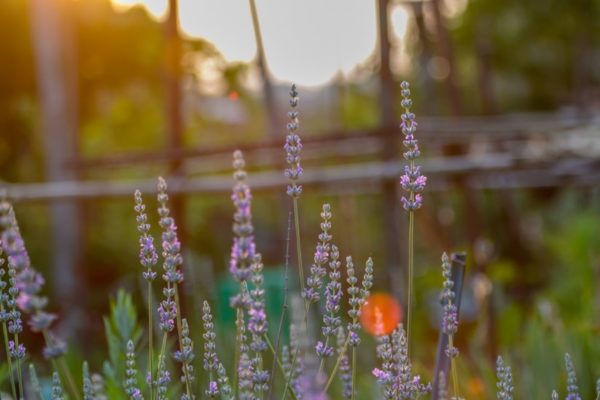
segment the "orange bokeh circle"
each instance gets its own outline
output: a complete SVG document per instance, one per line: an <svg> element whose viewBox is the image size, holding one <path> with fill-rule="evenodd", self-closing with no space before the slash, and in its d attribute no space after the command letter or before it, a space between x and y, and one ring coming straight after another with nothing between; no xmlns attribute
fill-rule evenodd
<svg viewBox="0 0 600 400"><path fill-rule="evenodd" d="M386 293L380 292L370 295L362 306L360 320L361 324L366 331L373 335L378 336L390 334L397 326L401 321L403 314L402 309L398 301L392 296Z"/></svg>

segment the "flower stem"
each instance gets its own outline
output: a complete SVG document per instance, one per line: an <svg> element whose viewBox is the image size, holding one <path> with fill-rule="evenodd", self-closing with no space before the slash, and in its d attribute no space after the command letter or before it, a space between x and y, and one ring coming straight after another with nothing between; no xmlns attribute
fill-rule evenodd
<svg viewBox="0 0 600 400"><path fill-rule="evenodd" d="M52 359L53 366L54 370L59 371L59 366L66 381L73 396L77 400L82 400L72 375L66 364L64 356L60 356L59 360L60 364L58 363L56 359ZM42 330L42 334L45 340L46 346L53 346L52 339L47 329Z"/></svg>
<svg viewBox="0 0 600 400"><path fill-rule="evenodd" d="M13 373L12 358L10 354L8 340L8 332L6 322L3 322L3 334L7 359L9 367L9 373L10 377L11 389L13 394L13 398L17 399L15 383L13 377ZM3 304L0 308L0 312L4 312Z"/></svg>
<svg viewBox="0 0 600 400"><path fill-rule="evenodd" d="M413 292L414 268L414 211L409 211L408 243L408 288L407 311L407 327L406 331L407 345L407 352L410 357L410 343L411 321L411 316ZM414 193L411 193L411 201L414 200Z"/></svg>
<svg viewBox="0 0 600 400"><path fill-rule="evenodd" d="M300 284L301 294L304 293L304 278L301 247L300 230L298 207L298 197L293 198L294 219L296 242L296 246L298 262L298 267ZM310 304L306 298L304 298L304 324L307 335L308 333L308 313L309 315ZM294 370L299 353L300 348L298 347L294 353L291 364L291 371ZM290 375L286 381L283 397L284 399L289 388L292 373Z"/></svg>
<svg viewBox="0 0 600 400"><path fill-rule="evenodd" d="M457 372L455 357L451 357L450 359L453 384L454 396L456 399L460 399L459 398L458 373ZM453 341L453 337L454 336L450 335L448 336L449 340L449 349L453 349L454 348Z"/></svg>
<svg viewBox="0 0 600 400"><path fill-rule="evenodd" d="M291 222L291 211L288 215L287 233L286 240L285 262L284 273L284 295L281 315L278 326L277 335L275 339L275 344L273 353L276 359L279 348L283 326L288 307L289 275L288 277L289 265L289 258ZM273 364L270 377L268 398L270 399L272 395L275 364Z"/></svg>
<svg viewBox="0 0 600 400"><path fill-rule="evenodd" d="M355 384L356 372L356 347L353 347L352 356L352 389L351 400L354 400L355 396L355 388L356 382Z"/></svg>
<svg viewBox="0 0 600 400"><path fill-rule="evenodd" d="M151 280L149 280L147 285L148 289L148 332L149 336L148 351L148 359L149 381L149 386L150 400L154 400L153 380L153 358L154 357L153 350L153 320L152 316L153 312L152 303L152 287Z"/></svg>
<svg viewBox="0 0 600 400"><path fill-rule="evenodd" d="M17 368L16 366L17 371L18 381L19 392L20 396L19 399L22 399L24 395L23 384L22 374L21 367L21 362L19 358L17 358L16 360ZM18 335L14 333L14 338L15 348L18 352L19 344Z"/></svg>
<svg viewBox="0 0 600 400"><path fill-rule="evenodd" d="M264 337L267 344L273 355L273 357L274 361L281 373L285 378L286 375L285 370L280 360L279 359L274 346L267 334L265 334ZM290 392L293 398L297 400L297 397L295 392L291 389L290 388ZM287 393L284 393L284 396L281 398L284 399ZM292 376L292 370L290 370L290 376Z"/></svg>

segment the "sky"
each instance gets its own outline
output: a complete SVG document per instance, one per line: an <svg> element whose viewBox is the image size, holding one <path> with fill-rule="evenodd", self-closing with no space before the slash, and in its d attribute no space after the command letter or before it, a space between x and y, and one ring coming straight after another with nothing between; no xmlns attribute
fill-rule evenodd
<svg viewBox="0 0 600 400"><path fill-rule="evenodd" d="M268 65L271 73L276 81L293 81L301 85L316 86L324 84L340 72L347 74L357 65L366 60L374 51L377 43L376 12L375 0L256 0ZM226 60L248 62L254 60L256 49L248 0L179 0L181 29L190 36L201 37L214 43ZM112 0L119 7L128 7L135 4L144 4L152 14L159 18L166 13L167 0ZM395 37L403 37L406 27L407 15L403 8L394 7L390 16Z"/></svg>

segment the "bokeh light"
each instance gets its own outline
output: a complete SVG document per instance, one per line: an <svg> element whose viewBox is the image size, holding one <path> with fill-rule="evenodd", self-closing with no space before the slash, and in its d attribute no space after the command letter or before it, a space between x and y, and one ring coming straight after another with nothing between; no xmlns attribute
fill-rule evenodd
<svg viewBox="0 0 600 400"><path fill-rule="evenodd" d="M402 309L398 301L394 297L387 293L381 292L376 292L369 296L362 309L360 321L364 329L373 335L378 336L390 334L395 329L402 318L403 314Z"/></svg>

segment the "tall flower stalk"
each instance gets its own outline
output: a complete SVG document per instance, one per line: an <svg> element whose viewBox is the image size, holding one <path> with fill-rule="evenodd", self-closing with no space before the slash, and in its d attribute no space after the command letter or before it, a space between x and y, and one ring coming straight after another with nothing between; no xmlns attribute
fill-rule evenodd
<svg viewBox="0 0 600 400"><path fill-rule="evenodd" d="M399 180L402 187L407 193L408 197L401 197L404 209L409 213L408 240L408 287L407 310L407 325L406 332L410 350L411 314L412 310L414 278L414 212L422 206L422 195L420 194L424 189L426 184L427 178L421 174L420 167L416 165L415 161L420 155L418 144L415 134L417 124L415 120L415 115L410 110L412 103L410 96L410 84L405 81L401 83L401 94L403 98L401 102L404 112L401 117L401 129L404 136L403 144L407 150L402 154L409 164L404 166L404 173Z"/></svg>
<svg viewBox="0 0 600 400"><path fill-rule="evenodd" d="M299 113L296 109L299 103L299 99L295 84L293 84L290 91L290 110L288 114L289 121L286 127L287 129L286 141L284 147L286 155L286 161L288 165L284 172L285 176L289 179L289 183L287 187L287 194L292 198L294 217L294 221L298 267L300 287L304 300L304 328L308 333L308 316L310 305L310 301L304 296L305 288L300 231L300 222L298 207L298 200L302 192L302 186L297 183L303 171L300 161L300 157L302 146L300 137L296 132L299 127ZM295 368L300 348L296 349L292 358L291 369ZM291 374L286 381L283 398L285 398L290 385Z"/></svg>
<svg viewBox="0 0 600 400"><path fill-rule="evenodd" d="M178 289L178 285L183 281L183 275L179 268L183 262L181 254L181 244L177 236L177 227L175 221L170 215L170 211L168 204L167 183L163 178L159 178L157 187L158 191L157 199L159 204L158 213L160 217L159 224L162 229L162 239L163 273L162 277L166 284L163 290L164 299L160 304L158 310L160 322L159 326L163 332L163 335L158 364L159 374L162 374L157 378L164 383L169 381L165 373L166 364L165 360L166 352L166 345L168 333L177 327L179 350L183 352L183 342L182 327ZM187 397L192 398L190 381L184 370L184 378Z"/></svg>
<svg viewBox="0 0 600 400"><path fill-rule="evenodd" d="M153 302L152 298L153 294L152 283L158 274L153 270L158 261L158 255L154 243L154 238L149 234L150 228L141 193L139 190L136 190L134 196L135 205L134 209L137 213L136 220L138 224L138 230L140 234L139 243L140 248L139 253L140 264L146 269L142 274L147 283L148 336L148 375L150 400L154 398L153 384L154 378L154 348L153 335L154 331L153 320Z"/></svg>
<svg viewBox="0 0 600 400"><path fill-rule="evenodd" d="M454 345L453 340L458 328L458 315L456 305L454 301L455 297L454 284L452 280L451 264L449 258L445 252L442 256L442 274L444 279L441 297L443 305L442 332L448 336L448 346L446 350L446 354L450 360L454 394L456 398L459 398L458 376L455 359L458 355L458 350Z"/></svg>

